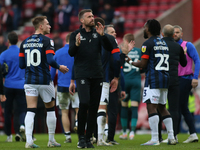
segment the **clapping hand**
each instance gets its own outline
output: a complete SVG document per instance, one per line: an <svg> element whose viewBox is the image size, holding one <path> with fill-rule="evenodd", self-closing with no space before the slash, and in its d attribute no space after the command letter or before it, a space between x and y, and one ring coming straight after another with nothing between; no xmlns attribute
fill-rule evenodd
<svg viewBox="0 0 200 150"><path fill-rule="evenodd" d="M97 33L99 33L102 37L104 34L104 26L99 22L96 23L99 25L96 25L96 29Z"/></svg>

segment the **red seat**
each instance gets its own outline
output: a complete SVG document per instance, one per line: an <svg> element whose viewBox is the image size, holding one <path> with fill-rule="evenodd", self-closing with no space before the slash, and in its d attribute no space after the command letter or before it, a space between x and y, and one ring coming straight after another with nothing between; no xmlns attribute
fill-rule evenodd
<svg viewBox="0 0 200 150"><path fill-rule="evenodd" d="M141 12L146 13L148 9L148 6L139 6L138 9L138 13L140 13Z"/></svg>
<svg viewBox="0 0 200 150"><path fill-rule="evenodd" d="M32 34L35 32L35 28L32 26L25 26L23 32L23 33L27 33Z"/></svg>
<svg viewBox="0 0 200 150"><path fill-rule="evenodd" d="M77 16L72 16L71 15L70 20L72 24L75 23L79 22L79 20Z"/></svg>
<svg viewBox="0 0 200 150"><path fill-rule="evenodd" d="M115 10L118 11L121 13L122 17L123 16L127 14L127 7L126 6L123 6L119 7Z"/></svg>
<svg viewBox="0 0 200 150"><path fill-rule="evenodd" d="M64 32L60 33L60 38L64 40L62 41L66 41L66 38L67 34L71 33L69 32Z"/></svg>
<svg viewBox="0 0 200 150"><path fill-rule="evenodd" d="M133 29L134 27L134 23L132 22L125 22L124 24L124 28L127 29Z"/></svg>
<svg viewBox="0 0 200 150"><path fill-rule="evenodd" d="M133 15L126 15L125 17L125 21L128 22L134 22L137 17L135 14L131 14Z"/></svg>
<svg viewBox="0 0 200 150"><path fill-rule="evenodd" d="M134 6L129 6L127 9L127 14L136 14L138 10L138 7Z"/></svg>
<svg viewBox="0 0 200 150"><path fill-rule="evenodd" d="M157 18L158 15L155 13L150 13L148 14L147 15L147 19L153 19Z"/></svg>
<svg viewBox="0 0 200 150"><path fill-rule="evenodd" d="M24 40L30 36L32 35L29 33L24 33L26 34L22 34L18 36L20 41L23 41Z"/></svg>

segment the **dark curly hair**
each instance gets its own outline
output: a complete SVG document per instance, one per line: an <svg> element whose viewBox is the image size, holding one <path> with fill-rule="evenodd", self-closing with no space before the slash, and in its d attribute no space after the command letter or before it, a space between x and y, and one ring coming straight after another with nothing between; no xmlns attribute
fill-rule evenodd
<svg viewBox="0 0 200 150"><path fill-rule="evenodd" d="M156 20L154 19L150 19L152 20L148 20L146 23L147 27L148 27L148 31L154 36L160 35L161 27L160 23Z"/></svg>

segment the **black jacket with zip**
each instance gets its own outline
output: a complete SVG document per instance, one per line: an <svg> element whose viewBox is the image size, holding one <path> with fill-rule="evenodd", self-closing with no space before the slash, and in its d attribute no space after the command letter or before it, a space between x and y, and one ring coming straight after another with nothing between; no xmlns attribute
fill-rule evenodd
<svg viewBox="0 0 200 150"><path fill-rule="evenodd" d="M103 78L103 71L101 59L101 53L102 45L107 51L112 51L113 48L111 43L107 36L105 35L102 36L96 32L96 29L92 28L90 32L86 32L86 30L80 26L80 28L72 33L70 37L69 47L69 51L68 52L70 56L74 57L74 67L75 79L80 78ZM80 31L81 37L81 44L78 46L75 45L76 40L76 36Z"/></svg>

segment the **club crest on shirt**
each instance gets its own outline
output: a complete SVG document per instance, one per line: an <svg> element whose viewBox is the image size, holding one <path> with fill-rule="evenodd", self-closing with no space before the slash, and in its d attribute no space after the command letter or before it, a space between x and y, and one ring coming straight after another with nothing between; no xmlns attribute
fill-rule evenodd
<svg viewBox="0 0 200 150"><path fill-rule="evenodd" d="M54 46L54 42L55 41L51 40L50 41L51 46Z"/></svg>
<svg viewBox="0 0 200 150"><path fill-rule="evenodd" d="M93 38L97 38L98 37L97 33L94 33L92 34Z"/></svg>
<svg viewBox="0 0 200 150"><path fill-rule="evenodd" d="M146 46L142 46L142 52L144 53L146 50Z"/></svg>

